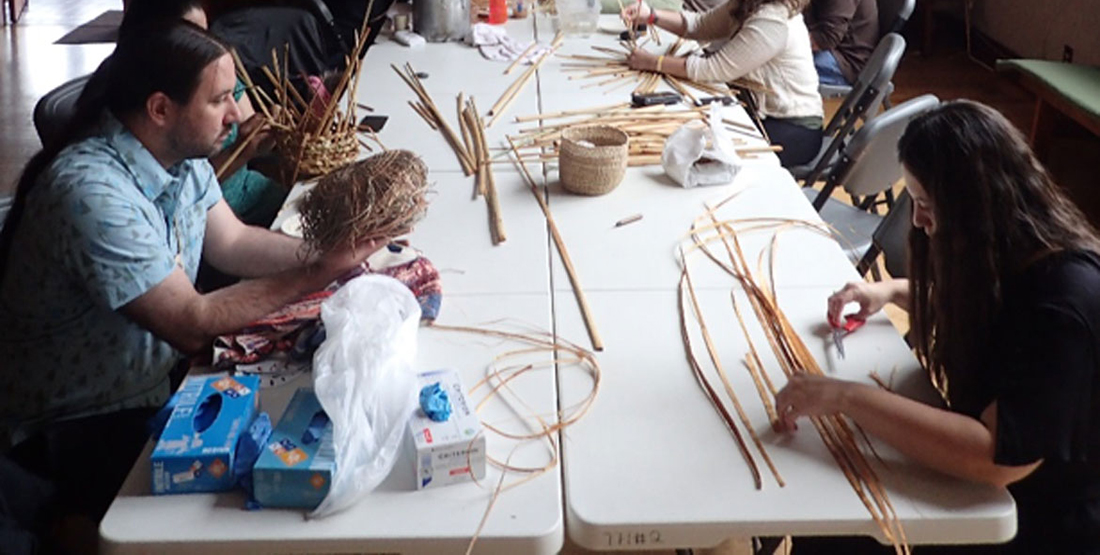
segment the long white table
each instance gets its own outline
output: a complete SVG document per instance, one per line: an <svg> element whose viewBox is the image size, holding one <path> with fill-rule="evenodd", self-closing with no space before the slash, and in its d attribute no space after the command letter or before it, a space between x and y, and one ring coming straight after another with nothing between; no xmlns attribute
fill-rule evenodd
<svg viewBox="0 0 1100 555"><path fill-rule="evenodd" d="M562 192L554 165L533 166L572 258L607 348L598 356L603 372L599 396L588 415L560 435L562 465L500 496L477 541L476 553L553 553L562 548L565 532L580 546L601 551L711 546L731 537L798 534L877 534L878 530L810 425L789 437L772 434L756 392L739 362L747 348L730 309L730 293L744 297L732 279L696 254L690 256L693 278L723 362L750 417L788 485L780 489L765 468L763 490L755 490L742 456L687 366L677 316L678 245L704 206L737 194L720 212L721 218L765 217L819 221L789 174L768 154L749 161L730 185L687 190L671 182L658 167L631 168L617 190L600 197L579 197ZM462 175L454 152L406 103L416 97L388 66L407 63L430 76L423 81L447 119L455 123L455 95L473 95L484 112L516 77L464 46L431 44L414 51L383 40L369 51L357 99L391 118L380 136L387 147L412 149L426 159L435 191L428 214L409 238L441 271L444 293L440 324L475 325L501 321L545 329L583 346L589 345L573 294L538 207L520 175L508 165L496 165L496 178L508 240L495 248L490 242L485 201L473 198L473 179ZM408 453L403 453L391 476L364 501L344 514L313 522L292 510L243 511L240 493L150 496L148 451L141 456L100 527L103 545L109 553L369 551L416 553L462 552L472 537L500 474L492 469L485 482L416 492ZM879 315L846 341L848 359L837 360L822 319L828 292L858 277L836 242L807 229L792 229L779 238L774 267L779 303L824 370L834 375L864 381L873 369L910 395L931 398L915 360L889 322ZM878 468L912 543L973 543L1005 541L1015 533L1015 506L1005 490L968 484L919 468L880 446L889 467ZM613 94L569 80L557 59L550 59L488 135L492 143L517 130L513 116L626 102L629 86ZM590 376L563 368L537 371L517 383L525 408L494 400L481 413L483 420L516 424L516 414L553 413L582 399L592 388ZM423 328L417 370L456 367L469 387L481 379L493 358L519 344ZM508 22L512 38L548 42L553 33L546 19ZM263 391L263 406L276 420L300 381ZM513 454L512 464L542 465L549 455L545 446L533 441ZM611 35L596 34L584 39L568 38L562 52L590 52L590 44L615 45ZM752 232L742 237L751 261L772 245L771 232ZM503 461L512 452L516 442L489 435L489 454ZM765 354L765 368L777 383L783 383L774 360ZM614 222L637 212L644 219L617 229ZM298 187L274 227L293 212ZM752 323L758 350L767 351L759 327ZM739 108L728 108L728 116L748 121ZM697 356L709 367L696 331ZM547 354L530 354L532 363L548 362Z"/></svg>

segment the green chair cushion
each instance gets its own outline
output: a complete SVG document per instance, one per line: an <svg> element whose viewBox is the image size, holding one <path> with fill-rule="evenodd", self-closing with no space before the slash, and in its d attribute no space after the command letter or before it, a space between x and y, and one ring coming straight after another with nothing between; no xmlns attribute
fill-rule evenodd
<svg viewBox="0 0 1100 555"><path fill-rule="evenodd" d="M1093 117L1100 119L1100 68L1084 65L1043 60L1025 59L997 60L997 70L1002 71L1018 71L1030 75L1049 86L1054 92L1067 101L1081 108Z"/></svg>

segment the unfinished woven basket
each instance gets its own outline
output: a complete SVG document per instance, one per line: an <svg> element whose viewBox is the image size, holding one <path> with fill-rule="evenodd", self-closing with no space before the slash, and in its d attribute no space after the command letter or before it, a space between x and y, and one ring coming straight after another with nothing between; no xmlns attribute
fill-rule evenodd
<svg viewBox="0 0 1100 555"><path fill-rule="evenodd" d="M318 176L325 175L356 160L359 153L359 143L354 129L350 128L344 133L333 133L318 137L309 134L299 135L292 133L281 134L279 138L279 149L289 161L299 159L298 174L305 176Z"/></svg>
<svg viewBox="0 0 1100 555"><path fill-rule="evenodd" d="M622 130L607 126L588 126L569 128L563 131L559 157L559 176L563 186L567 191L585 195L601 195L612 191L622 180L628 161L628 135Z"/></svg>

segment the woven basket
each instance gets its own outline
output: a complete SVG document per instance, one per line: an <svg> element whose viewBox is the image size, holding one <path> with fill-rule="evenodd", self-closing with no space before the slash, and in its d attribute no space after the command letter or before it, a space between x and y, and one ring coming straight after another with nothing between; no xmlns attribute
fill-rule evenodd
<svg viewBox="0 0 1100 555"><path fill-rule="evenodd" d="M280 150L287 159L292 161L299 158L298 171L300 176L321 176L355 161L359 153L359 144L354 129L350 128L346 133L332 133L318 138L309 134L299 135L292 133L282 134L278 140Z"/></svg>
<svg viewBox="0 0 1100 555"><path fill-rule="evenodd" d="M607 126L572 127L563 131L559 157L559 176L563 186L567 191L585 195L601 195L612 191L622 180L628 161L628 136L623 130ZM579 141L585 141L595 146L584 145Z"/></svg>

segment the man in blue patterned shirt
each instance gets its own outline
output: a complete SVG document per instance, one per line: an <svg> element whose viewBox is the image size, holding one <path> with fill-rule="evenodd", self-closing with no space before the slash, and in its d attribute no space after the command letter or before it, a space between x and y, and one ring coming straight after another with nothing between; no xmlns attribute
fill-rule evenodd
<svg viewBox="0 0 1100 555"><path fill-rule="evenodd" d="M50 146L31 161L20 183L15 206L0 236L0 430L11 436L12 457L31 470L53 479L69 505L94 519L101 516L144 441L142 422L170 395L169 374L184 354L199 351L216 335L235 330L308 292L317 290L386 243L380 238L309 260L299 240L241 224L224 201L207 157L220 146L239 114L232 96L235 80L234 61L220 42L191 24L173 22L151 28L119 43L112 60L110 84L101 105L82 106L70 135L84 138ZM193 286L200 256L223 272L251 279L211 293L201 294Z"/></svg>

